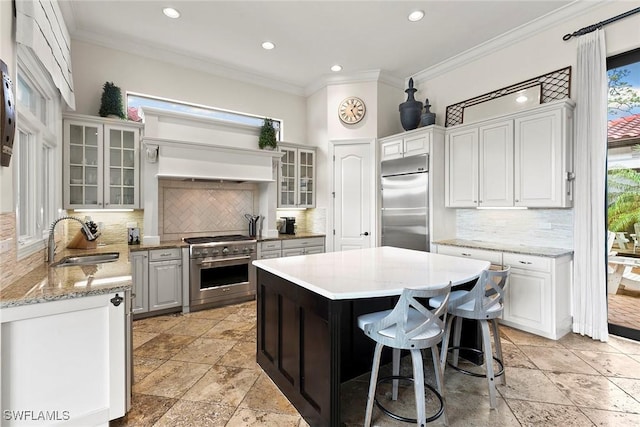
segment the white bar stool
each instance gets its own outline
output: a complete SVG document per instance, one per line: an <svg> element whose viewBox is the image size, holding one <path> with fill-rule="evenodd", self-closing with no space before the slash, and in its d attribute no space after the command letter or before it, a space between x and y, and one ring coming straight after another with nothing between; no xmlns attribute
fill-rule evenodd
<svg viewBox="0 0 640 427"><path fill-rule="evenodd" d="M402 421L415 423L420 427L444 414L445 425L448 425L445 407L441 365L437 344L441 342L444 334L444 325L451 284L435 289L404 289L399 300L393 309L358 316L358 325L368 337L376 341L365 418L365 427L371 425L374 402L385 414ZM416 404L417 419L406 418L392 413L382 406L375 397L376 386L379 382L392 380L392 400L398 400L398 379L411 379L399 376L400 350L409 350L412 358L413 376ZM421 350L431 348L438 391L425 383ZM393 348L393 376L385 378L378 379L382 349L385 346ZM439 411L427 420L425 406L425 385L435 393L441 404ZM415 298L431 298L440 297L440 307L432 312Z"/></svg>
<svg viewBox="0 0 640 427"><path fill-rule="evenodd" d="M506 383L497 318L501 316L504 308L503 303L504 291L507 285L510 267L503 270L484 270L471 291L459 290L451 292L447 310L450 316L448 320L441 350L441 364L443 373L447 362L447 353L453 350L453 356L452 361L449 365L462 373L478 377L486 377L488 382L491 409L496 409L496 398L495 377L500 376L504 385ZM481 324L483 350L460 347L462 318L476 320ZM458 367L458 354L461 349L484 355L485 374L481 374L467 370ZM441 297L434 297L428 302L431 307L438 308L447 301ZM452 324L454 318L456 322L453 346L448 348ZM495 350L495 357L492 348L489 323L493 330ZM496 360L500 367L498 373L494 372L493 360Z"/></svg>

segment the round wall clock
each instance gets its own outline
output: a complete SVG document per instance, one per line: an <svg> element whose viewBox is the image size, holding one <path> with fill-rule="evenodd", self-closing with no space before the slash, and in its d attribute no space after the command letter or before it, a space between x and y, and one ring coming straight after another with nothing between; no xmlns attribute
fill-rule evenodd
<svg viewBox="0 0 640 427"><path fill-rule="evenodd" d="M348 124L355 124L361 121L365 115L366 109L364 102L360 99L356 97L348 97L341 102L339 106L338 113L340 119L343 123Z"/></svg>

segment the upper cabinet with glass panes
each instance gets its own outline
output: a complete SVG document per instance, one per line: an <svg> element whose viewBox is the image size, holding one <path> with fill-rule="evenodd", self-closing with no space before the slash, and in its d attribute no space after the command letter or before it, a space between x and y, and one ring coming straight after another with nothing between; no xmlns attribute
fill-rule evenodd
<svg viewBox="0 0 640 427"><path fill-rule="evenodd" d="M284 153L281 159L278 177L278 207L283 208L307 208L315 206L315 191L316 153L315 149L280 143L279 150Z"/></svg>
<svg viewBox="0 0 640 427"><path fill-rule="evenodd" d="M65 209L84 208L101 208L108 209L140 207L140 194L139 143L141 124L137 123L89 116L64 115L64 169L63 173L64 193L64 205Z"/></svg>

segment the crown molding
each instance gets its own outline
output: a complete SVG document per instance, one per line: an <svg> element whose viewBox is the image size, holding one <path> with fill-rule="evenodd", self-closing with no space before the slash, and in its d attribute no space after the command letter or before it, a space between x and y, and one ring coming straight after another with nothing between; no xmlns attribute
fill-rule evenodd
<svg viewBox="0 0 640 427"><path fill-rule="evenodd" d="M128 38L94 33L83 30L77 30L73 32L72 39L128 53L177 65L232 80L251 84L299 96L305 96L304 88L233 67L203 58L185 54L178 51L169 49L148 43L135 42Z"/></svg>
<svg viewBox="0 0 640 427"><path fill-rule="evenodd" d="M411 76L417 82L425 81L446 73L496 51L516 43L522 41L551 27L583 14L591 10L605 5L610 2L577 0L556 10L493 38L489 40Z"/></svg>
<svg viewBox="0 0 640 427"><path fill-rule="evenodd" d="M309 96L325 87L334 85L363 83L374 82L381 82L397 88L404 89L404 79L392 75L384 70L377 69L375 70L371 70L346 74L328 74L323 76L316 82L306 87L304 95Z"/></svg>

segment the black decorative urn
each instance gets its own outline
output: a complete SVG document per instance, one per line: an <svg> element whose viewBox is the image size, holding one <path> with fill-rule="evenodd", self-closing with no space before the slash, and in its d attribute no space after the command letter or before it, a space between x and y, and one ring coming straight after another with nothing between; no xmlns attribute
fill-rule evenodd
<svg viewBox="0 0 640 427"><path fill-rule="evenodd" d="M407 100L399 105L401 124L405 131L416 129L420 123L422 108L422 102L415 100L414 95L417 90L413 87L414 83L412 77L409 80L409 87L404 91L408 94Z"/></svg>
<svg viewBox="0 0 640 427"><path fill-rule="evenodd" d="M424 104L425 111L422 115L420 125L423 126L427 126L435 124L435 113L430 112L430 110L431 104L430 106L429 101L428 97L425 101L425 106Z"/></svg>

